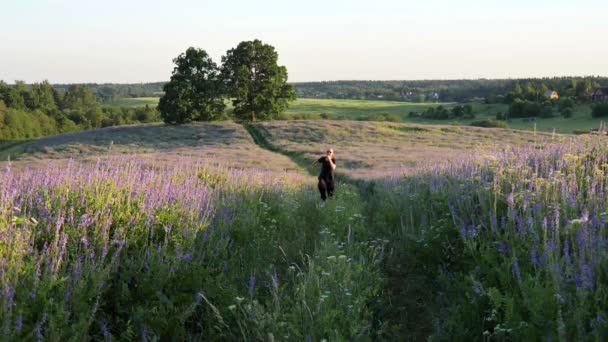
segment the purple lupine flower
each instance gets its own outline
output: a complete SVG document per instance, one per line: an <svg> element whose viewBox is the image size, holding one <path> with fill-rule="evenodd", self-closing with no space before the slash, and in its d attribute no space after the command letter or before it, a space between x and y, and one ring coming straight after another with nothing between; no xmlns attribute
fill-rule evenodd
<svg viewBox="0 0 608 342"><path fill-rule="evenodd" d="M508 251L507 246L504 241L499 241L498 244L498 249L500 254L504 256L507 255Z"/></svg>
<svg viewBox="0 0 608 342"><path fill-rule="evenodd" d="M481 291L480 287L476 284L475 283L472 287L472 290L475 294L480 295L481 293Z"/></svg>
<svg viewBox="0 0 608 342"><path fill-rule="evenodd" d="M141 341L143 342L147 342L148 340L148 331L146 326L144 325L141 330Z"/></svg>
<svg viewBox="0 0 608 342"><path fill-rule="evenodd" d="M19 332L22 330L23 326L23 320L22 315L18 315L15 322L14 327L14 331L18 333Z"/></svg>
<svg viewBox="0 0 608 342"><path fill-rule="evenodd" d="M581 284L582 288L588 290L592 290L594 287L594 274L592 268L586 263L584 263L581 267Z"/></svg>
<svg viewBox="0 0 608 342"><path fill-rule="evenodd" d="M256 278L254 274L251 274L249 279L248 286L248 292L250 296L252 296L254 292L255 288L256 280Z"/></svg>
<svg viewBox="0 0 608 342"><path fill-rule="evenodd" d="M521 281L521 275L517 257L514 257L513 260L512 264L512 268L513 274L518 281Z"/></svg>
<svg viewBox="0 0 608 342"><path fill-rule="evenodd" d="M37 340L39 341L43 339L44 338L43 333L43 327L46 322L47 316L47 315L48 314L44 313L41 320L37 323L34 329L34 334Z"/></svg>
<svg viewBox="0 0 608 342"><path fill-rule="evenodd" d="M108 329L106 323L100 320L99 319L98 324L103 335L106 340L111 339L111 335L112 336Z"/></svg>
<svg viewBox="0 0 608 342"><path fill-rule="evenodd" d="M540 202L538 202L534 205L533 210L533 215L536 216L537 216L540 211L542 208L542 203Z"/></svg>
<svg viewBox="0 0 608 342"><path fill-rule="evenodd" d="M540 262L538 257L536 248L533 248L530 253L531 255L531 259L532 263L536 266L540 266L541 263Z"/></svg>
<svg viewBox="0 0 608 342"><path fill-rule="evenodd" d="M204 293L203 290L201 290L195 294L195 301L196 303L200 303L200 302L203 298L204 297Z"/></svg>

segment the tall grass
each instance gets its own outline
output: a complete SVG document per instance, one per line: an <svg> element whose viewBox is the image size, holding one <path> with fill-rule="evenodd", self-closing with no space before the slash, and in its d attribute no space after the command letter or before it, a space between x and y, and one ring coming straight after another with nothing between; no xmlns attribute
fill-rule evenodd
<svg viewBox="0 0 608 342"><path fill-rule="evenodd" d="M374 197L370 199L376 227L388 227L380 234L391 241L391 253L386 264L387 286L394 289L400 278L424 282L424 286L412 284L407 285L410 296L418 296L417 302L398 297L397 307L387 314L394 319L403 334L413 327L417 333L434 336L439 340L605 340L608 334L606 319L608 304L606 294L607 258L606 197L608 150L601 144L551 145L543 149L525 148L505 150L482 162L466 162L432 170L404 181L390 182L376 188ZM410 315L417 308L422 308L416 317Z"/></svg>
<svg viewBox="0 0 608 342"><path fill-rule="evenodd" d="M0 250L1 289L0 332L4 339L17 340L32 339L59 340L78 339L205 340L266 339L349 339L368 335L371 330L371 312L367 304L378 294L377 265L384 242L354 240L364 227L355 192L344 188L341 202L318 208L315 193L302 188L302 178L294 174L268 178L264 172L240 171L209 167L203 164L182 162L172 166L151 167L134 159L121 158L90 165L71 164L15 173L8 168L1 174L0 191L2 244Z"/></svg>
<svg viewBox="0 0 608 342"><path fill-rule="evenodd" d="M484 158L473 157L423 169L417 175L386 180L339 184L337 197L321 206L316 192L301 175L232 170L185 158L171 165L143 163L133 157L112 158L93 164L70 163L17 172L7 169L0 175L0 334L6 340L134 340L403 340L585 340L606 338L607 217L608 149L600 143L571 142L505 149Z"/></svg>

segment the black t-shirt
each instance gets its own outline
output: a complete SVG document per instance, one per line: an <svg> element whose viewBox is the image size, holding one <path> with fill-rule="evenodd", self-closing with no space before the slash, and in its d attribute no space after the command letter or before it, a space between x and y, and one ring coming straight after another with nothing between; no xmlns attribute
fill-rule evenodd
<svg viewBox="0 0 608 342"><path fill-rule="evenodd" d="M325 156L318 159L318 163L322 163L322 167L321 171L320 178L329 179L333 179L333 170L328 160L328 157ZM336 162L334 158L332 158L332 162L336 165Z"/></svg>

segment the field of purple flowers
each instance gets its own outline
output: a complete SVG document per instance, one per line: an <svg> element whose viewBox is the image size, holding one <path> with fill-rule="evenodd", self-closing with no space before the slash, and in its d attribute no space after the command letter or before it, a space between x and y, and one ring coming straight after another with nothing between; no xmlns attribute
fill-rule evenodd
<svg viewBox="0 0 608 342"><path fill-rule="evenodd" d="M533 144L423 169L417 175L372 181L351 181L339 184L337 197L322 206L309 179L298 173L230 169L188 157L157 165L131 157L104 158L95 163L62 162L31 169L11 170L10 164L0 175L0 333L6 340L297 340L316 341L389 339L522 340L604 340L608 334L607 253L607 224L608 149L600 142L571 141L558 144Z"/></svg>
<svg viewBox="0 0 608 342"><path fill-rule="evenodd" d="M361 209L354 192L344 189L341 201L319 208L316 193L304 185L304 178L296 173L274 174L271 178L267 172L229 170L186 159L169 166L152 167L133 158L114 158L93 164L61 163L34 170L13 171L8 167L0 175L1 233L0 258L0 335L9 340L125 339L157 340L312 339L366 336L371 332L371 314L367 304L379 291L375 282L382 241L355 242L353 236L363 229L362 215L354 212Z"/></svg>
<svg viewBox="0 0 608 342"><path fill-rule="evenodd" d="M608 294L606 284L608 273L608 206L606 192L608 185L608 150L603 143L590 141L502 150L480 162L465 161L436 168L407 179L385 183L375 191L376 195L370 199L373 224L379 236L384 236L391 241L391 255L387 256L385 273L394 305L387 314L401 321L399 328L401 333L419 332L418 339L432 334L437 340L605 340L608 335Z"/></svg>

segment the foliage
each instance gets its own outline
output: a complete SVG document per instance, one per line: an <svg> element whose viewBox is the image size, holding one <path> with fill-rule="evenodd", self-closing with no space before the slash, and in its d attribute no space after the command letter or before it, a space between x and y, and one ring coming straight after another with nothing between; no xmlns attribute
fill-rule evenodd
<svg viewBox="0 0 608 342"><path fill-rule="evenodd" d="M0 140L19 139L27 139L67 132L133 123L160 121L156 110L148 106L137 108L104 108L99 105L93 93L86 85L72 85L64 93L53 88L47 81L28 85L22 82L18 82L12 87L0 81Z"/></svg>
<svg viewBox="0 0 608 342"><path fill-rule="evenodd" d="M514 118L518 118L535 117L541 114L542 107L539 103L526 100L521 100L517 99L509 106L509 117L510 119Z"/></svg>
<svg viewBox="0 0 608 342"><path fill-rule="evenodd" d="M4 323L3 336L12 340L35 339L62 340L78 339L205 340L254 340L279 338L283 340L343 340L364 339L373 334L373 304L379 300L381 287L379 267L386 242L370 238L363 220L362 203L353 187L341 187L341 199L322 208L317 205L317 194L301 186L301 179L288 175L282 180L268 179L265 174L183 162L170 168L146 167L135 160L122 158L89 165L52 166L22 173L5 172L0 175L2 191L10 194L2 203L2 234L7 237L0 252L3 262L0 320Z"/></svg>
<svg viewBox="0 0 608 342"><path fill-rule="evenodd" d="M607 117L608 115L608 103L598 103L592 107L592 117L596 118L601 117Z"/></svg>
<svg viewBox="0 0 608 342"><path fill-rule="evenodd" d="M483 120L479 121L471 122L471 126L481 127L490 128L508 128L508 126L506 122L501 120Z"/></svg>
<svg viewBox="0 0 608 342"><path fill-rule="evenodd" d="M172 61L176 64L169 83L163 85L164 95L160 98L158 109L164 121L171 124L181 124L193 121L205 121L216 120L222 117L225 108L222 84L219 78L219 69L204 50L191 47Z"/></svg>
<svg viewBox="0 0 608 342"><path fill-rule="evenodd" d="M241 42L237 47L230 50L222 58L222 78L227 88L228 96L232 98L235 119L256 121L256 119L266 120L275 118L288 107L288 102L295 99L295 95L292 85L287 83L287 68L278 65L278 55L273 46L263 43L257 40Z"/></svg>
<svg viewBox="0 0 608 342"><path fill-rule="evenodd" d="M374 206L370 210L375 222L372 227L387 226L382 236L390 241L391 252L386 258L404 266L387 265L395 278L387 291L395 293L410 282L424 282L424 288L408 286L408 293L391 298L392 307L403 308L403 311L387 310L385 318L401 323L397 327L402 334L420 333L419 340L432 335L432 340L605 340L608 334L606 316L608 302L604 296L606 273L606 233L605 216L606 198L601 187L607 183L605 169L608 153L603 144L579 144L546 146L541 150L533 147L494 154L484 161L465 161L458 165L453 162L408 179L377 184L369 200ZM410 304L405 298L414 294L421 301ZM460 239L450 238L451 234L460 234Z"/></svg>

